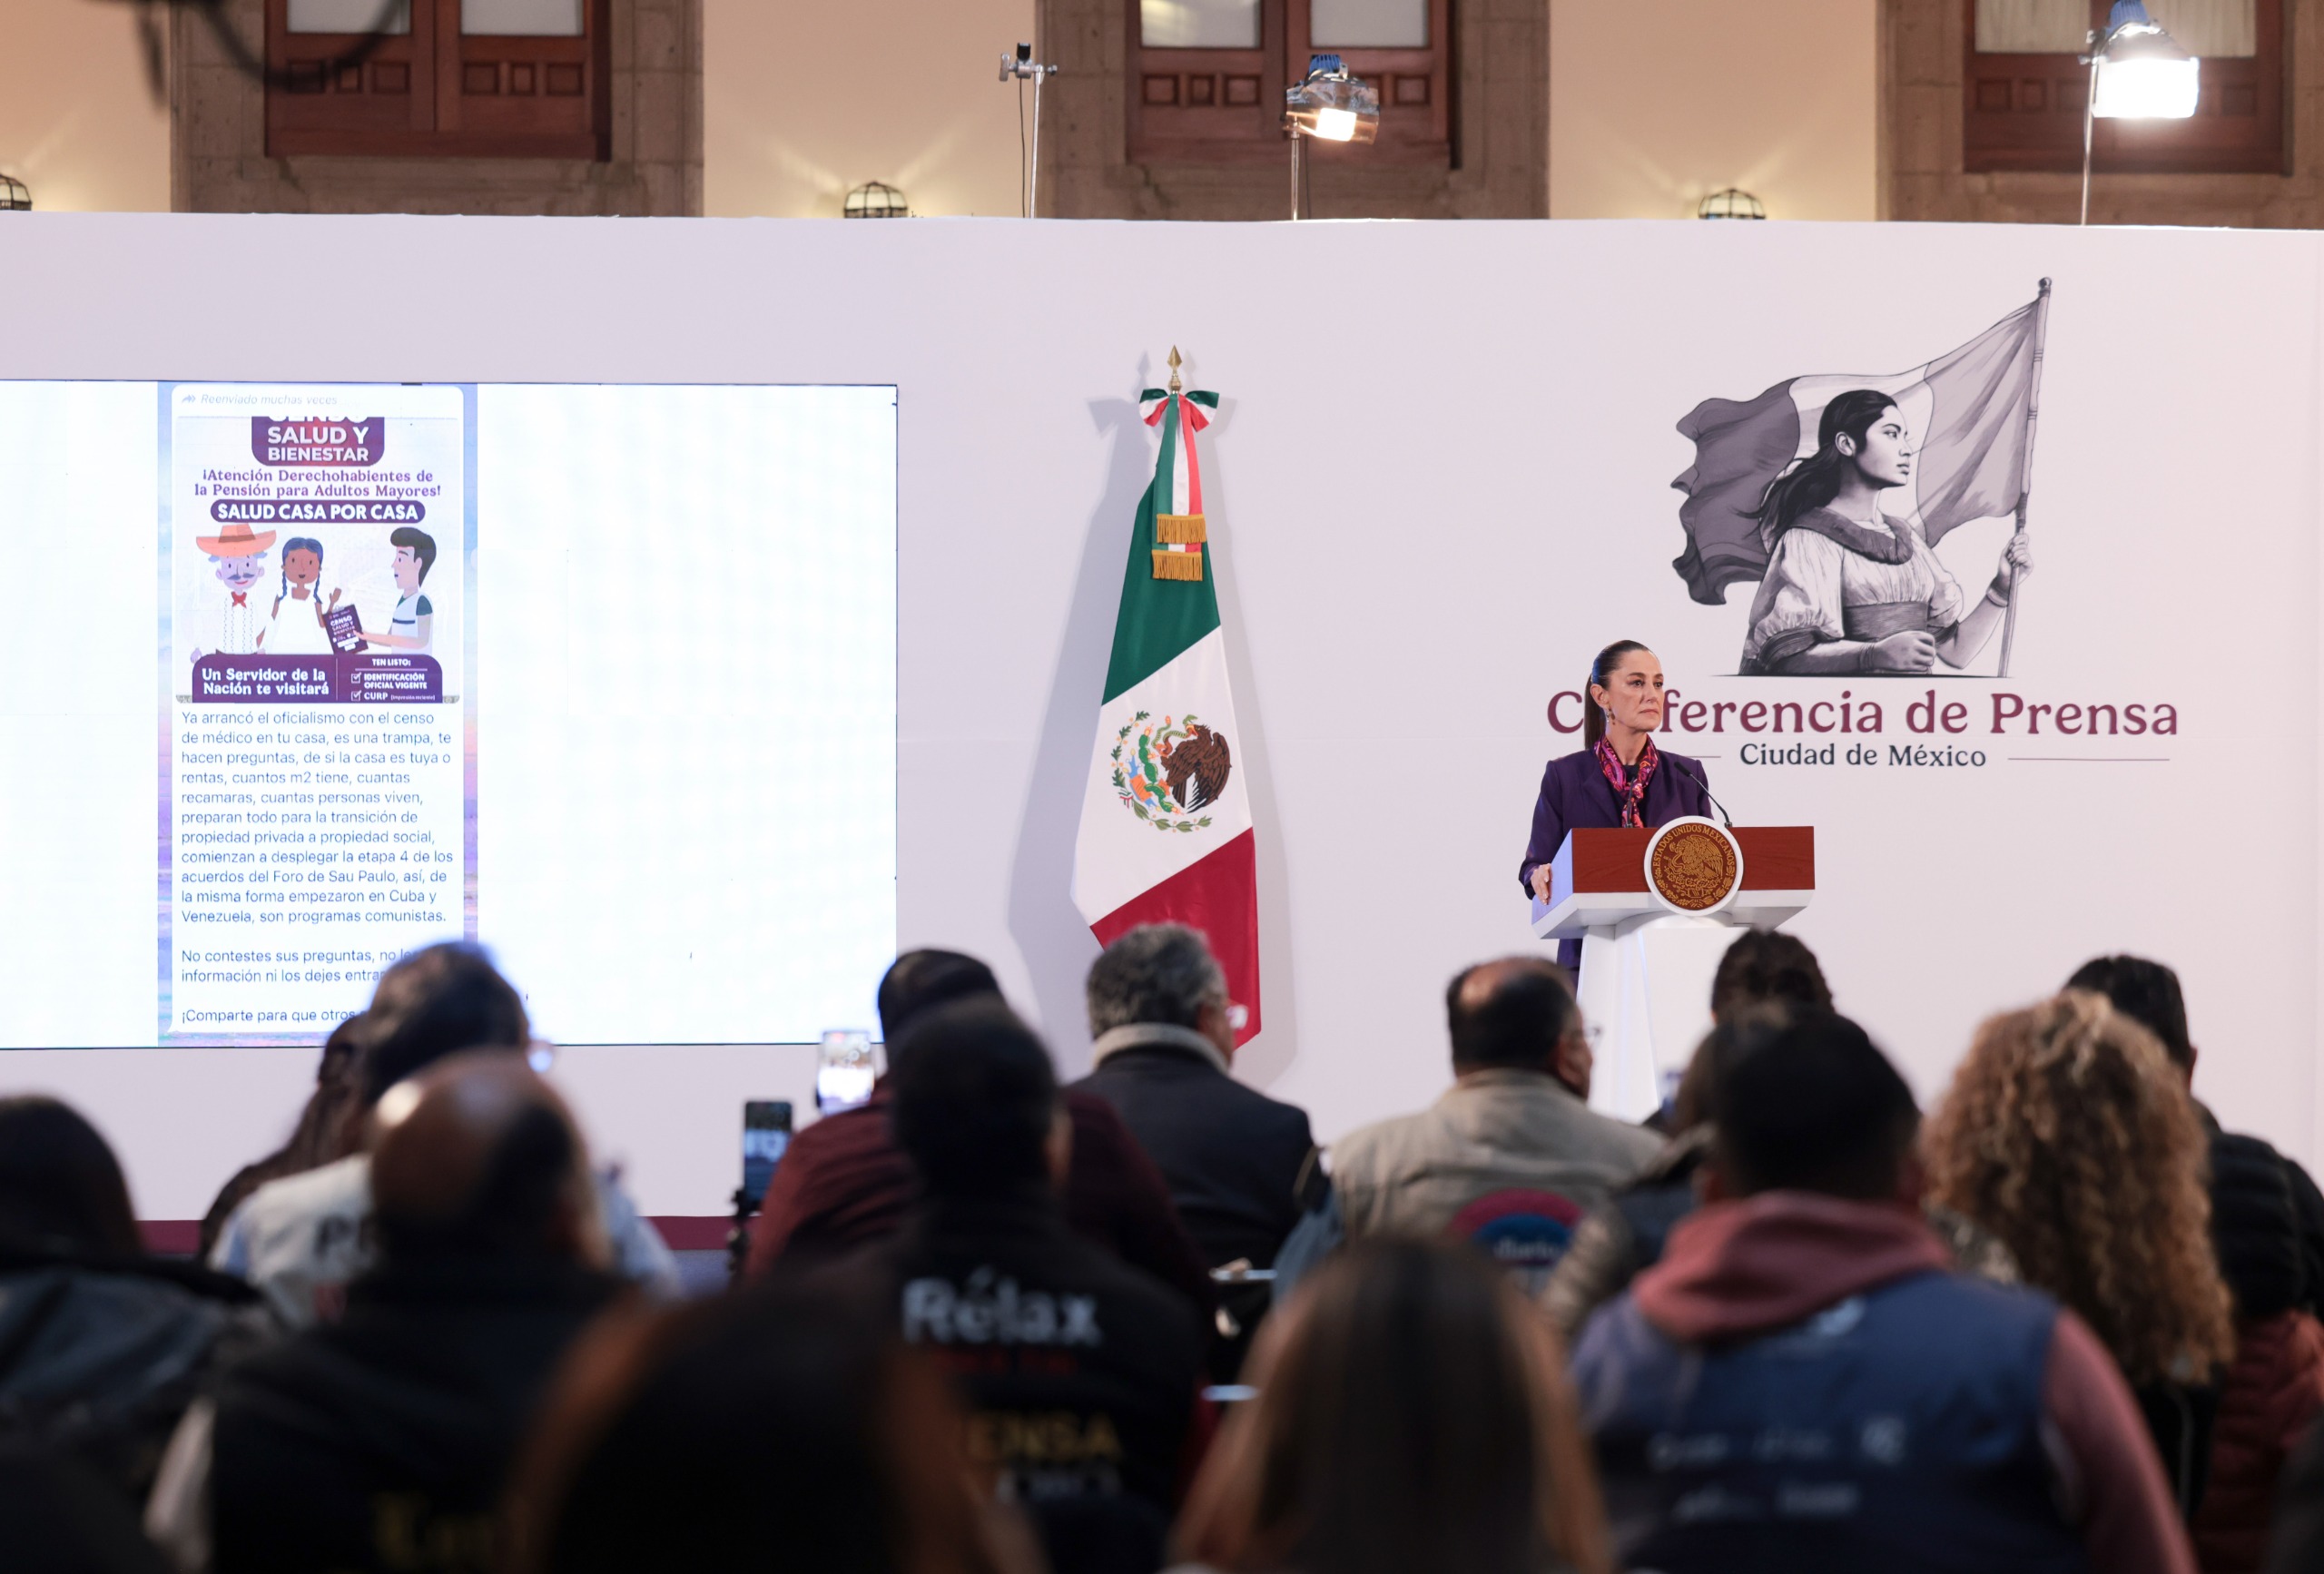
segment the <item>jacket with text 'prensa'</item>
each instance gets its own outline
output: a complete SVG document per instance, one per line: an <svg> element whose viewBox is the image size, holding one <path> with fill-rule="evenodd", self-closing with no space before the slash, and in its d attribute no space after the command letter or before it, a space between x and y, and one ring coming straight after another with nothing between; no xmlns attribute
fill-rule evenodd
<svg viewBox="0 0 2324 1574"><path fill-rule="evenodd" d="M830 1277L880 1284L903 1339L928 1351L954 1379L969 1412L971 1461L997 1474L1003 1495L1023 1504L1039 1530L1054 1569L1157 1569L1181 1482L1197 1404L1207 1331L1196 1309L1152 1277L1086 1240L1069 1227L1052 1191L1038 1184L1001 1196L931 1198L893 1239L872 1247Z"/></svg>
<svg viewBox="0 0 2324 1574"><path fill-rule="evenodd" d="M2192 1574L2192 1555L2137 1410L2119 1372L2084 1323L2042 1294L1955 1275L1945 1249L1909 1208L1778 1191L1704 1207L1673 1228L1665 1259L1590 1320L1572 1362L1585 1416L1597 1437L1619 1550L1630 1564L1674 1574L1878 1569L1902 1574L2085 1569L2110 1574Z"/></svg>

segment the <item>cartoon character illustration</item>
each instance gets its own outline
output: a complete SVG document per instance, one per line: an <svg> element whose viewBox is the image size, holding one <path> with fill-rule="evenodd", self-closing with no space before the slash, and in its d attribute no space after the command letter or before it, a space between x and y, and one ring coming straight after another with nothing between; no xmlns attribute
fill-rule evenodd
<svg viewBox="0 0 2324 1574"><path fill-rule="evenodd" d="M1960 669L1977 656L2000 622L2013 589L2032 571L2030 546L2022 525L2002 553L1993 581L1970 606L1959 584L1934 556L1915 520L1886 515L1879 505L1881 492L1910 486L1916 452L1913 433L1895 399L1879 390L1857 389L1836 396L1822 411L1817 452L1775 478L1754 513L1771 560L1753 603L1740 671L1748 674L1906 674L1929 672L1938 660Z"/></svg>
<svg viewBox="0 0 2324 1574"><path fill-rule="evenodd" d="M398 526L389 536L394 554L393 574L401 595L392 613L388 634L365 633L364 637L371 645L417 651L428 650L432 637L432 605L421 588L438 553L434 538L416 526Z"/></svg>
<svg viewBox="0 0 2324 1574"><path fill-rule="evenodd" d="M337 606L343 592L334 587L327 604L320 597L319 585L325 553L320 541L309 537L290 537L281 548L281 582L264 628L259 632L260 650L267 654L329 654L333 649L324 619L327 613Z"/></svg>
<svg viewBox="0 0 2324 1574"><path fill-rule="evenodd" d="M221 598L213 604L215 618L206 619L204 632L210 643L194 644L190 659L196 664L206 654L247 655L258 653L264 621L260 609L251 604L252 592L263 575L266 554L277 538L275 531L254 533L247 523L231 522L216 536L198 536L194 544L214 565L213 573L225 590Z"/></svg>

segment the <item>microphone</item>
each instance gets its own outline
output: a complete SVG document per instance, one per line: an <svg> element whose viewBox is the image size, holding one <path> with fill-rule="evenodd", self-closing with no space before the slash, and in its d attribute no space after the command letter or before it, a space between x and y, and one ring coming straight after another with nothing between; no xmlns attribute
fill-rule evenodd
<svg viewBox="0 0 2324 1574"><path fill-rule="evenodd" d="M1679 771L1701 789L1706 798L1718 812L1724 827L1732 831L1732 821L1724 807L1708 787L1707 781L1699 771L1691 768L1689 762ZM1676 764L1681 763L1680 757L1664 753L1660 757L1667 762Z"/></svg>

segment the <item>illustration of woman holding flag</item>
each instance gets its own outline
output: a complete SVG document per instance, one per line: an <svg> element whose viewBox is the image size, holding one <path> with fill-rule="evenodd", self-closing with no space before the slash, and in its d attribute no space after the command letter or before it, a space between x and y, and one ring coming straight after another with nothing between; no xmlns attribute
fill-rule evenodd
<svg viewBox="0 0 2324 1574"><path fill-rule="evenodd" d="M1744 675L1903 674L1967 666L2002 629L1997 675L2008 676L2020 586L2032 567L2026 526L2051 281L2043 278L2034 298L1965 343L1922 365L1894 375L1812 374L1782 379L1751 399L1705 398L1677 427L1694 444L1695 461L1671 483L1687 497L1679 512L1687 546L1672 565L1696 603L1718 606L1733 583L1757 581L1740 669ZM1991 584L1965 591L1931 549L1960 526L2014 517L2014 526ZM1882 509L1884 493L1905 494L1896 516Z"/></svg>
<svg viewBox="0 0 2324 1574"><path fill-rule="evenodd" d="M1993 581L1974 605L1965 605L1963 588L1934 555L1913 519L1889 516L1878 506L1881 492L1911 485L1915 449L1905 415L1889 394L1861 388L1837 395L1823 408L1816 452L1777 475L1753 514L1771 560L1753 604L1741 670L1744 674L1925 674L1939 661L1964 668L1982 651L2004 615L2013 586L2032 571L2030 543L2021 525L2003 553Z"/></svg>

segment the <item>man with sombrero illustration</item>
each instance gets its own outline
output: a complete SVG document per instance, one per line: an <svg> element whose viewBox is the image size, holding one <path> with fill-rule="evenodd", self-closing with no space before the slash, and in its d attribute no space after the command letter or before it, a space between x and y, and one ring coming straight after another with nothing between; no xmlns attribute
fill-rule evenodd
<svg viewBox="0 0 2324 1574"><path fill-rule="evenodd" d="M214 637L214 644L195 644L191 659L197 663L206 654L247 655L258 653L260 634L264 627L266 609L257 605L256 588L266 569L266 555L277 538L275 531L253 532L246 523L231 522L215 536L198 536L194 545L212 560L215 576L224 587L216 622L204 630Z"/></svg>

